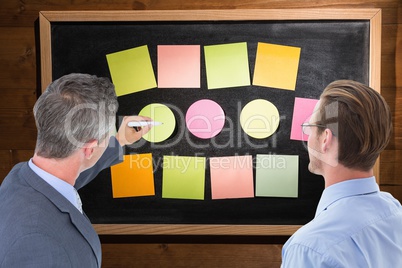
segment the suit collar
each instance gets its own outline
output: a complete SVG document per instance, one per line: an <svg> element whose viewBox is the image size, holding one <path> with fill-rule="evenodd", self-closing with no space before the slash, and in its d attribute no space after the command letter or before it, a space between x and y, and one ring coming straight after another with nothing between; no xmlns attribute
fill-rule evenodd
<svg viewBox="0 0 402 268"><path fill-rule="evenodd" d="M101 260L101 250L99 238L86 215L81 214L69 201L46 182L42 179L34 172L29 168L28 163L24 163L20 170L20 177L24 179L30 186L42 194L59 209L62 213L68 213L70 217L73 224L91 246L94 253L96 257L98 262L98 266L100 266Z"/></svg>

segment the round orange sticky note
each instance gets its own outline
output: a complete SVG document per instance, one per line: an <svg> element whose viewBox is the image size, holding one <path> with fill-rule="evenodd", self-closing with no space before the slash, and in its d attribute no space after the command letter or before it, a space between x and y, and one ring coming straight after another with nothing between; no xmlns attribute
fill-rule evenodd
<svg viewBox="0 0 402 268"><path fill-rule="evenodd" d="M266 100L261 99L257 99L248 103L242 110L240 116L240 123L243 130L246 133L250 136L257 139L263 139L268 137L272 135L277 129L279 125L280 119L278 110L275 105L270 102Z"/></svg>
<svg viewBox="0 0 402 268"><path fill-rule="evenodd" d="M174 131L176 126L176 122L175 117L171 109L165 105L158 103L153 103L144 107L139 113L139 115L144 116L150 117L153 121L157 122L161 122L163 124L159 125L153 126L149 132L143 136L144 139L150 142L156 143L161 142L167 139L171 136Z"/></svg>

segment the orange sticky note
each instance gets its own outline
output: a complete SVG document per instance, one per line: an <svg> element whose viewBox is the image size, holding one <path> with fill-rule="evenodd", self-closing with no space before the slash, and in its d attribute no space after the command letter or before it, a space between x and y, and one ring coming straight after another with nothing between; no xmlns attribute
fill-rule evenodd
<svg viewBox="0 0 402 268"><path fill-rule="evenodd" d="M115 198L145 196L151 196L155 195L153 170L152 153L142 154L124 155L124 161L121 163L111 167L111 174L113 198Z"/></svg>
<svg viewBox="0 0 402 268"><path fill-rule="evenodd" d="M254 197L253 172L253 163L251 154L244 156L216 157L210 158L211 187L212 193L212 199L246 198Z"/></svg>
<svg viewBox="0 0 402 268"><path fill-rule="evenodd" d="M300 47L295 47L263 43L258 43L256 59L253 82L253 85L271 87L288 90L295 90L301 49Z"/></svg>

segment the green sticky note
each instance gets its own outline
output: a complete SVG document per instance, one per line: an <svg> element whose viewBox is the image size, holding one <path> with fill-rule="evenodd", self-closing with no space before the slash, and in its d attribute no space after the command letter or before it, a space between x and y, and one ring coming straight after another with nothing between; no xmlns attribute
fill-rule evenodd
<svg viewBox="0 0 402 268"><path fill-rule="evenodd" d="M153 103L144 107L139 113L139 115L144 116L150 117L154 121L163 123L162 125L156 126L151 128L150 131L142 136L147 141L156 143L161 142L167 140L171 136L174 131L176 127L176 122L174 114L171 109L167 106L163 104L157 103Z"/></svg>
<svg viewBox="0 0 402 268"><path fill-rule="evenodd" d="M298 197L298 175L299 157L296 155L267 155L257 154L256 159L256 196L261 197Z"/></svg>
<svg viewBox="0 0 402 268"><path fill-rule="evenodd" d="M120 96L157 87L155 76L152 65L149 52L147 45L138 47L113 53L106 55L107 60L110 72L117 96Z"/></svg>
<svg viewBox="0 0 402 268"><path fill-rule="evenodd" d="M204 49L206 66L207 82L208 89L212 89L233 87L246 86L250 85L250 78L247 47L246 41L241 43L237 43L205 46Z"/></svg>
<svg viewBox="0 0 402 268"><path fill-rule="evenodd" d="M164 156L163 161L163 170L162 193L162 198L191 199L200 200L204 200L205 178L205 169L206 161L205 157L195 157L173 156Z"/></svg>

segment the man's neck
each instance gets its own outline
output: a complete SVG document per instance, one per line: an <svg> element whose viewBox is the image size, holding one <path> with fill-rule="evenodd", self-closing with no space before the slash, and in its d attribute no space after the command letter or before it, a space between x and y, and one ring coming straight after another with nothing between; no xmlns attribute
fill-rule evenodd
<svg viewBox="0 0 402 268"><path fill-rule="evenodd" d="M367 171L363 171L354 169L351 169L339 164L337 167L327 170L323 176L324 176L325 184L325 188L337 183L349 180L361 178L365 178L374 176L373 168Z"/></svg>
<svg viewBox="0 0 402 268"><path fill-rule="evenodd" d="M33 163L37 166L43 170L64 181L74 186L76 180L80 172L80 167L78 159L73 155L63 159L47 158L35 154L32 159Z"/></svg>

